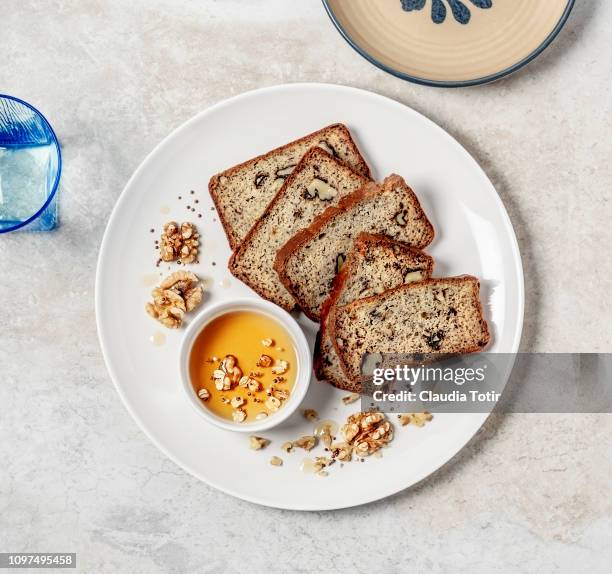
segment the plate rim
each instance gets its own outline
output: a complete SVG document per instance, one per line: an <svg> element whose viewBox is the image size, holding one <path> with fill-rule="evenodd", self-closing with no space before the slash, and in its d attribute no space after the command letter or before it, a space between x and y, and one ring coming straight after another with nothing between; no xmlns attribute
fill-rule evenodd
<svg viewBox="0 0 612 574"><path fill-rule="evenodd" d="M517 295L517 322L510 353L517 354L522 335L524 318L524 277L521 253L511 219L495 187L478 162L458 140L436 123L420 112L394 99L372 91L340 84L309 82L294 82L274 85L247 91L222 100L202 110L173 130L148 153L130 177L116 201L107 222L98 253L96 268L94 303L98 339L107 371L124 406L146 437L168 458L182 469L204 483L235 498L266 507L300 511L326 511L357 507L387 498L417 485L453 460L476 435L491 413L458 413L462 417L472 417L477 424L473 433L454 450L436 469L425 473L410 484L397 487L393 486L384 491L379 491L355 503L306 505L297 500L293 504L273 503L237 492L213 480L203 477L189 465L178 459L150 433L146 425L127 399L118 382L119 378L111 361L108 346L105 341L109 340L101 319L102 313L101 288L104 261L114 226L117 222L123 204L127 201L128 191L153 160L158 153L168 147L203 116L211 114L222 108L251 97L277 91L309 89L324 89L357 94L382 101L419 117L450 140L455 147L474 164L474 168L489 182L509 239L514 257L514 265L519 289Z"/></svg>
<svg viewBox="0 0 612 574"><path fill-rule="evenodd" d="M337 30L343 38L359 55L378 68L400 79L420 85L439 88L454 88L471 87L491 83L510 75L525 67L549 47L561 31L567 22L575 4L575 0L568 0L564 12L554 28L537 48L528 55L511 66L493 74L469 80L445 81L433 80L405 73L383 63L370 54L351 37L339 21L330 5L330 0L321 0L327 14Z"/></svg>

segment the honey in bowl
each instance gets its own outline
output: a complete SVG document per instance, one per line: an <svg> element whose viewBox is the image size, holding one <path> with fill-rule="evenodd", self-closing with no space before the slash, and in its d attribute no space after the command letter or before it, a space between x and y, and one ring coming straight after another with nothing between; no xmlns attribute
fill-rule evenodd
<svg viewBox="0 0 612 574"><path fill-rule="evenodd" d="M208 323L197 336L193 344L189 360L190 377L194 390L205 407L220 417L240 423L252 422L271 416L282 408L291 396L297 375L297 356L291 335L273 318L263 313L244 310L237 310L220 315Z"/></svg>

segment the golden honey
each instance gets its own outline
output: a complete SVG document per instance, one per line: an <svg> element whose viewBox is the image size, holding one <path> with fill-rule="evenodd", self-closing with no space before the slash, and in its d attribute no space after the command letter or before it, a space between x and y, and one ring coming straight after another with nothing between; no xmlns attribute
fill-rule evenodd
<svg viewBox="0 0 612 574"><path fill-rule="evenodd" d="M244 310L229 312L214 319L203 328L194 341L189 360L190 377L196 394L202 389L206 389L210 396L201 403L217 415L233 421L237 409L246 412L246 423L261 419L263 415L272 416L277 412L265 404L270 397L290 395L293 390L297 373L297 358L293 341L289 333L274 318L262 313ZM229 355L234 357L243 377L250 377L260 383L258 391L254 391L234 380L229 390L219 390L216 385L215 372L222 369L223 359ZM240 396L245 402L237 408L231 404L231 400ZM262 354L272 358L271 365L265 367L266 361L261 361ZM282 366L281 360L287 363L286 372L278 373ZM280 411L289 398L280 399Z"/></svg>

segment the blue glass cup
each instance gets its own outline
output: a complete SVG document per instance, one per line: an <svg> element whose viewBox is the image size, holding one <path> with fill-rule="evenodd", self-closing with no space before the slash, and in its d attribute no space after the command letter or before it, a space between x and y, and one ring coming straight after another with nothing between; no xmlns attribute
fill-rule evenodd
<svg viewBox="0 0 612 574"><path fill-rule="evenodd" d="M0 234L23 228L28 231L47 231L56 227L58 219L57 191L61 172L61 153L59 143L55 134L49 123L41 113L29 104L15 97L0 94Z"/></svg>

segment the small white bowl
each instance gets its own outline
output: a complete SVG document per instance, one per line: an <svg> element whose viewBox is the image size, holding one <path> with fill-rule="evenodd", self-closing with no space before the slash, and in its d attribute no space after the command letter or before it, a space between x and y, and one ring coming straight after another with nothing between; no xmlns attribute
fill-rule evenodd
<svg viewBox="0 0 612 574"><path fill-rule="evenodd" d="M312 360L308 343L301 328L291 315L276 305L262 299L246 298L220 303L206 308L192 320L185 333L179 353L180 370L183 387L188 399L201 416L210 423L222 429L241 432L260 432L277 426L293 414L297 409L306 395L310 383L312 368ZM296 380L291 395L279 411L261 420L239 423L220 417L207 408L198 397L191 380L189 361L194 341L207 324L222 315L236 311L250 311L267 315L284 327L291 337L296 351L297 367Z"/></svg>

